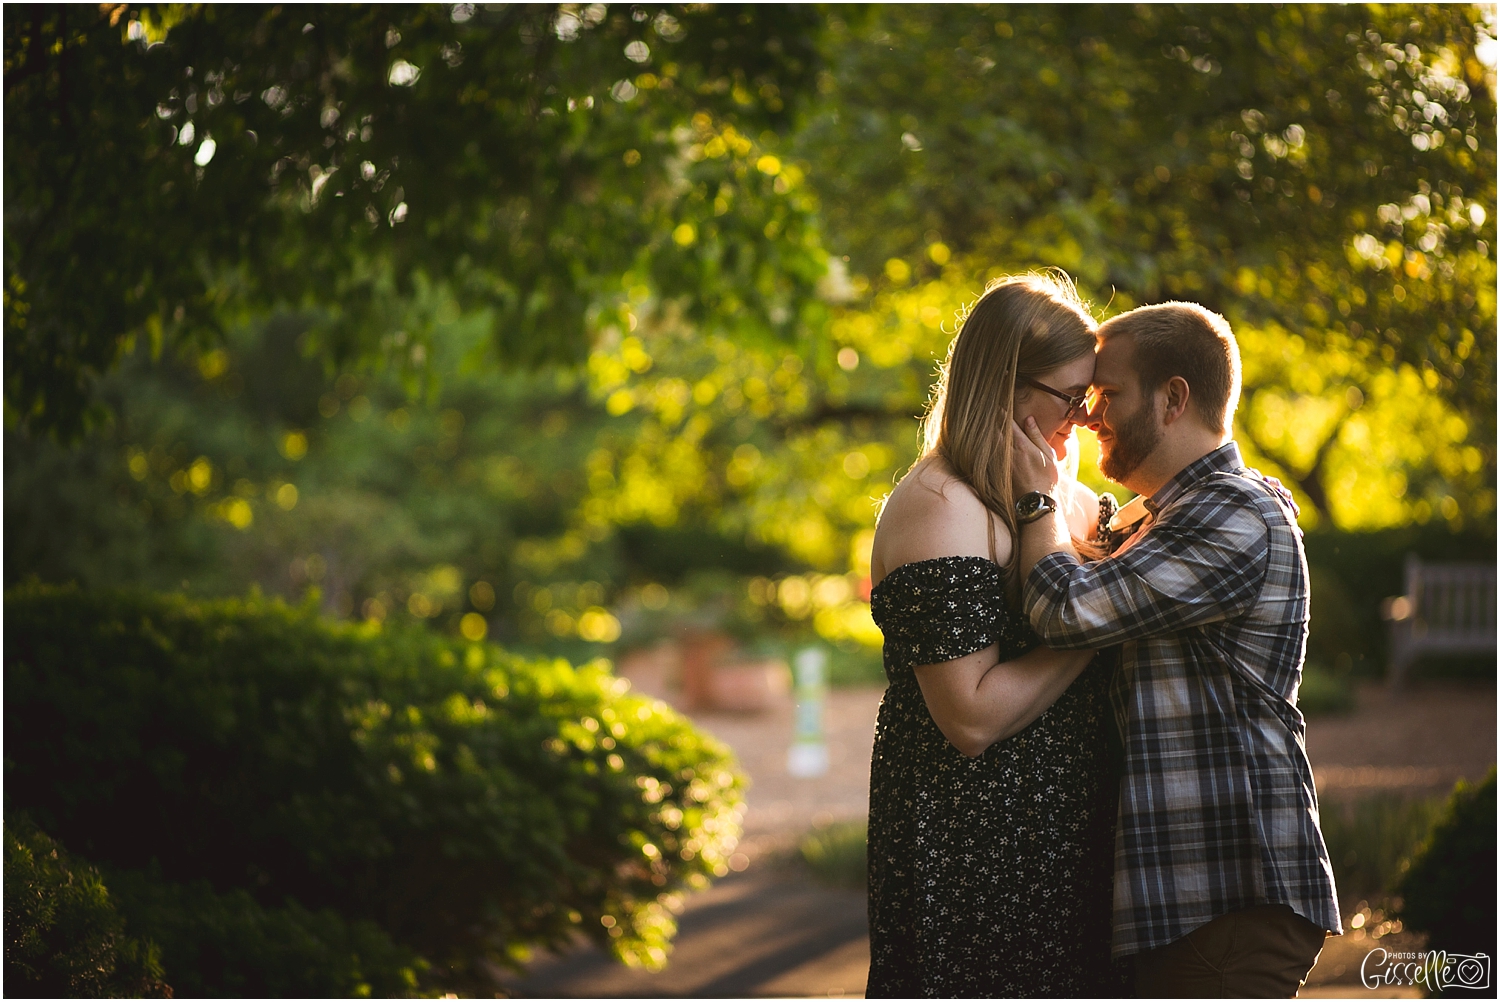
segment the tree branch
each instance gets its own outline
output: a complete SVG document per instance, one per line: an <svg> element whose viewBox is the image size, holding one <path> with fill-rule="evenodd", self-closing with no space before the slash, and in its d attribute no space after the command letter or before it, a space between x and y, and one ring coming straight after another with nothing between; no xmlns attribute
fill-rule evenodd
<svg viewBox="0 0 1500 1002"><path fill-rule="evenodd" d="M918 417L906 408L895 408L870 404L848 403L835 405L827 403L822 403L799 415L786 418L778 422L780 428L815 427L828 423L845 422L861 419L888 420L911 419Z"/></svg>
<svg viewBox="0 0 1500 1002"><path fill-rule="evenodd" d="M1276 450L1271 448L1256 436L1248 421L1241 425L1241 430L1258 452L1277 463L1290 481L1297 486L1313 505L1320 517L1332 524L1333 520L1327 492L1322 480L1327 459L1337 441L1342 428L1354 410L1346 406L1343 412L1316 451L1313 461L1305 471L1298 473L1292 463ZM1242 391L1247 403L1252 406L1257 390L1250 389Z"/></svg>

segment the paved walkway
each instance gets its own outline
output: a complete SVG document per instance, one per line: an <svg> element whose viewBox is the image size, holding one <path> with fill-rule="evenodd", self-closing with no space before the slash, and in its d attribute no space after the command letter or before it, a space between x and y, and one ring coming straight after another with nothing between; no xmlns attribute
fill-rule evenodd
<svg viewBox="0 0 1500 1002"><path fill-rule="evenodd" d="M865 815L873 724L881 695L879 689L845 689L831 692L826 716L832 768L823 778L800 780L786 774L785 757L793 726L790 704L756 715L694 714L694 721L732 746L751 781L740 864L747 867L688 900L669 967L654 973L622 968L589 945L534 961L523 977L506 979L503 990L516 997L843 997L862 995L868 963L863 894L820 887L794 856L796 844L813 826ZM1309 724L1308 748L1321 794L1332 799L1376 792L1437 793L1460 777L1479 778L1496 758L1496 696L1494 687L1431 683L1394 696L1374 684L1360 690L1357 711L1348 717L1317 718ZM1360 960L1376 945L1399 950L1417 949L1419 941L1406 932L1376 940L1363 930L1330 942L1304 993L1310 997L1396 997L1397 993L1367 991L1358 982Z"/></svg>
<svg viewBox="0 0 1500 1002"><path fill-rule="evenodd" d="M529 967L525 978L506 985L511 997L628 998L653 997L724 998L777 997L862 997L869 962L864 893L824 888L809 882L803 868L774 862L729 876L691 899L683 915L669 965L658 973L622 967L593 946L582 946L560 957L543 957Z"/></svg>
<svg viewBox="0 0 1500 1002"><path fill-rule="evenodd" d="M831 770L823 777L797 780L786 772L786 755L794 725L789 701L760 714L694 713L694 722L732 746L750 781L740 863L747 867L688 899L667 969L656 973L624 968L588 944L559 957L541 957L530 965L524 978L507 980L504 989L513 997L862 997L869 964L864 893L820 886L795 856L796 844L816 825L866 816L868 809L868 780L874 721L883 690L867 688L831 690L824 715Z"/></svg>
<svg viewBox="0 0 1500 1002"><path fill-rule="evenodd" d="M1439 794L1450 789L1459 778L1480 779L1496 760L1496 690L1494 685L1432 682L1393 692L1382 684L1368 683L1360 687L1354 714L1313 719L1308 726L1307 747L1320 797L1341 799L1381 791Z"/></svg>
<svg viewBox="0 0 1500 1002"><path fill-rule="evenodd" d="M874 724L884 689L864 688L831 690L825 708L825 731L830 759L829 773L821 777L803 779L790 776L785 765L793 730L793 710L789 701L766 713L753 715L693 714L694 722L731 745L750 780L742 850L753 860L793 849L810 828L841 820L864 818L868 812L868 788Z"/></svg>

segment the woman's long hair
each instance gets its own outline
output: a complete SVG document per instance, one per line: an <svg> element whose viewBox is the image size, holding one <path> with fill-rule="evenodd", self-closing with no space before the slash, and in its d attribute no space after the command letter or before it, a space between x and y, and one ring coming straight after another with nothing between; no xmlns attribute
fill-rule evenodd
<svg viewBox="0 0 1500 1002"><path fill-rule="evenodd" d="M969 486L987 509L999 516L1012 535L1011 559L1001 566L1012 601L1019 597L1015 569L1018 536L1011 472L1013 445L1011 427L1018 387L1027 389L1025 381L1094 352L1096 324L1066 273L1055 271L996 279L962 317L961 328L951 343L922 424L923 458L939 454L955 476ZM991 559L997 557L994 522L987 519Z"/></svg>

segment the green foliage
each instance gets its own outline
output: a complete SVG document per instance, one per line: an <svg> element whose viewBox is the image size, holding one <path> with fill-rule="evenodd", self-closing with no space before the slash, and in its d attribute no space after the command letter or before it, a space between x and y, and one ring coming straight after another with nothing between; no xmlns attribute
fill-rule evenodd
<svg viewBox="0 0 1500 1002"><path fill-rule="evenodd" d="M866 884L867 854L867 823L863 820L834 823L815 830L803 839L798 852L820 880L833 886L863 889Z"/></svg>
<svg viewBox="0 0 1500 1002"><path fill-rule="evenodd" d="M319 308L318 352L334 362L400 348L399 329L420 340L430 319L407 309L413 294L437 282L468 309L485 310L497 355L520 364L579 360L597 328L626 319L631 288L648 283L698 322L749 337L786 338L822 263L805 204L759 164L759 133L786 123L817 66L814 11L798 8L765 18L700 4L566 11L550 6L416 5L384 8L144 6L7 10L4 18L6 95L5 347L7 406L30 428L72 435L95 401L91 385L134 337L152 342L206 340L228 316L278 305ZM733 199L735 214L717 213L715 198Z"/></svg>
<svg viewBox="0 0 1500 1002"><path fill-rule="evenodd" d="M92 381L130 340L196 343L274 305L306 310L303 351L332 365L385 358L414 384L431 383L431 338L456 310L484 326L489 360L587 362L593 405L625 420L599 438L590 501L576 528L718 520L829 570L871 518L870 497L911 459L912 427L954 314L991 273L1055 264L1075 274L1112 311L1174 295L1201 300L1234 320L1247 354L1241 440L1306 502L1308 521L1348 528L1493 517L1494 72L1478 56L1487 31L1476 8L1450 5L1181 8L905 6L834 12L685 7L473 9L463 8L108 8L103 15L18 9L7 14L7 402L27 427L69 429L94 396ZM94 145L70 143L86 120Z"/></svg>
<svg viewBox="0 0 1500 1002"><path fill-rule="evenodd" d="M1042 7L909 5L877 8L867 17L831 18L825 99L796 136L796 148L812 163L831 253L848 255L853 291L874 288L873 302L857 296L831 334L879 368L910 368L922 386L935 352L914 333L934 339L988 275L1052 264L1068 270L1109 314L1169 297L1197 300L1230 317L1245 355L1245 393L1235 431L1254 459L1297 491L1309 523L1368 529L1431 519L1490 519L1494 511L1494 73L1476 55L1486 32L1475 7ZM891 411L911 413L921 400L886 392Z"/></svg>
<svg viewBox="0 0 1500 1002"><path fill-rule="evenodd" d="M1186 295L1228 313L1241 335L1247 387L1237 433L1253 461L1292 485L1313 535L1432 523L1370 539L1371 557L1314 555L1312 658L1336 672L1374 673L1384 658L1378 600L1400 591L1398 536L1421 552L1493 537L1493 208L1493 73L1475 55L1485 31L1470 8L890 8L830 12L638 7L595 15L571 8L489 11L455 22L450 8L122 9L118 18L7 8L8 158L7 266L33 284L8 315L7 351L44 353L6 368L22 412L44 396L66 414L71 366L103 371L123 329L145 330L112 374L84 388L114 416L71 450L40 439L47 414L6 427L6 578L222 593L319 594L326 614L377 621L421 620L453 636L468 615L506 645L583 660L695 615L798 643L816 636L871 668L879 639L862 596L877 502L916 456L915 426L959 310L993 273L1053 264L1072 270L1108 313L1154 298ZM64 28L89 40L62 50L78 78L128 81L68 91L96 119L136 116L89 149L48 230L27 207L60 187L62 146L26 139L58 124L61 65L30 42ZM197 181L194 148L165 142L190 119L219 145ZM64 223L85 208L113 226L78 241ZM412 87L388 84L395 59L423 69ZM499 374L496 360L576 364ZM1080 476L1102 489L1085 432ZM624 56L627 41L647 43L647 64ZM619 80L636 90L628 102L604 95ZM222 242L235 268L206 266ZM410 217L392 222L398 184ZM367 201L384 221L363 232Z"/></svg>
<svg viewBox="0 0 1500 1002"><path fill-rule="evenodd" d="M849 457L891 463L904 420L865 427L858 448L842 452L838 437L794 449L776 445L777 419L703 409L712 430L697 450L678 450L700 465L709 488L692 488L683 507L647 517L609 509L620 496L659 497L688 483L640 430L656 422L656 402L613 417L583 383L546 375L500 378L464 369L464 359L485 337L478 325L460 321L437 328L427 364L444 382L440 402L412 401L393 372L327 374L314 362L295 363L300 327L284 318L238 330L205 368L194 359L130 360L105 384L119 418L73 448L6 432L6 579L174 589L187 580L196 594L241 594L251 585L293 598L316 586L329 615L426 621L454 634L464 613L480 613L496 641L585 660L609 649L578 637L578 622L589 608L609 608L625 627L624 640L647 643L684 617L723 614L750 640L779 635L796 645L827 627L825 639L851 645L846 623L863 609L859 593L880 476ZM1319 528L1306 535L1314 587L1309 658L1336 673L1378 677L1384 665L1385 634L1378 603L1402 590L1402 560L1409 549L1428 559L1471 559L1495 544L1481 527L1457 536L1441 523L1353 535ZM877 634L835 654L835 682L850 658L851 678L880 682ZM643 590L666 585L671 597L659 610L642 605ZM814 558L847 575L806 573ZM307 450L294 460L283 447L296 434ZM795 603L793 578L799 577L810 601ZM762 447L736 443L742 424ZM488 588L494 603L475 604L475 587ZM651 369L671 370L672 355L657 355ZM747 366L757 356L735 351L730 364ZM651 432L655 443L671 443L668 427ZM839 601L819 607L820 586Z"/></svg>
<svg viewBox="0 0 1500 1002"><path fill-rule="evenodd" d="M166 985L156 943L126 935L125 922L97 869L74 857L23 817L6 820L4 869L5 985L9 997L172 997L174 991Z"/></svg>
<svg viewBox="0 0 1500 1002"><path fill-rule="evenodd" d="M738 832L740 782L727 752L660 703L630 695L603 665L523 661L499 650L407 628L330 625L312 611L254 599L197 604L181 598L36 587L13 590L6 599L6 798L81 853L115 869L158 867L166 882L244 889L266 908L291 900L314 913L331 908L349 922L374 921L399 945L431 961L437 984L464 984L479 958L511 963L532 946L557 946L582 929L630 963L661 965L673 926L670 895L724 872Z"/></svg>
<svg viewBox="0 0 1500 1002"><path fill-rule="evenodd" d="M1337 885L1341 894L1377 897L1393 891L1409 860L1430 831L1442 802L1387 794L1378 794L1349 801L1330 799L1321 804L1321 828L1334 870Z"/></svg>
<svg viewBox="0 0 1500 1002"><path fill-rule="evenodd" d="M1486 33L1472 8L1077 8L909 5L830 15L820 96L789 140L815 193L834 265L823 285L832 319L794 354L715 341L647 301L632 343L600 342L589 362L592 389L613 413L640 415L631 433L605 437L592 471L603 485L582 513L592 526L683 518L700 505L822 571L855 566L850 545L872 524L876 500L915 457L915 422L961 309L992 275L1050 265L1069 270L1107 314L1166 297L1195 298L1228 315L1240 335L1247 384L1236 431L1251 457L1298 492L1309 528L1371 529L1441 519L1454 529L1493 520L1493 74L1475 54ZM1084 435L1084 477L1104 487L1089 468L1093 446Z"/></svg>
<svg viewBox="0 0 1500 1002"><path fill-rule="evenodd" d="M419 975L427 965L410 950L397 946L379 926L368 920L348 922L329 908L313 913L289 898L283 907L265 907L242 888L219 894L204 880L186 886L165 883L141 871L117 871L108 880L130 929L146 931L160 947L161 966L168 972L175 995L182 997L284 998L407 997L418 995Z"/></svg>
<svg viewBox="0 0 1500 1002"><path fill-rule="evenodd" d="M756 646L833 645L832 680L880 680L866 590L876 505L916 455L915 425L960 309L993 273L1065 267L1108 313L1173 296L1223 311L1239 331L1247 380L1236 432L1253 461L1288 482L1304 504L1315 596L1305 708L1340 702L1346 681L1384 663L1378 600L1399 593L1401 553L1468 558L1494 550L1495 72L1478 58L1488 30L1470 6L748 8L704 5L5 7L5 581L305 597L305 609L28 589L12 596L7 635L7 797L112 875L156 873L133 898L195 971L235 940L259 943L267 972L213 975L244 986L308 963L333 983L398 993L407 953L431 960L430 983L463 984L475 956L506 960L584 929L627 959L659 964L671 921L661 896L719 869L733 835L734 781L724 753L659 708L618 693L602 670L526 661L453 639L461 633L582 660L688 622L709 621ZM1418 822L1396 808L1341 837L1382 887ZM1102 488L1085 433L1080 476ZM361 627L318 624L316 606Z"/></svg>
<svg viewBox="0 0 1500 1002"><path fill-rule="evenodd" d="M581 381L546 375L501 378L465 370L465 358L483 342L483 329L463 319L438 327L427 363L444 384L440 404L411 400L392 371L324 375L316 364L297 361L295 317L237 330L207 361L170 357L156 364L133 356L104 384L118 419L71 448L9 431L6 440L6 579L80 583L89 587L190 588L195 594L241 594L251 585L292 597L316 586L326 613L370 619L427 621L453 634L466 613L485 616L491 637L511 645L585 660L609 649L579 634L584 617L607 606L626 624L628 641L651 640L684 618L711 616L751 636L786 633L788 643L814 639L813 621L829 605L842 614L859 606L859 572L801 580L809 598L788 614L762 587L806 566L768 539L756 539L737 502L703 499L666 519L598 516L601 503L616 491L598 463L641 422L636 414L613 416L593 401ZM625 456L631 491L656 491L664 471L641 471ZM641 604L642 589L666 586L674 597L657 610ZM874 512L866 486L836 469L865 512ZM713 450L732 463L731 427L715 433ZM844 654L868 664L872 653L856 641ZM29 532L45 523L68 531Z"/></svg>
<svg viewBox="0 0 1500 1002"><path fill-rule="evenodd" d="M1455 788L1429 836L1414 855L1398 889L1404 900L1400 915L1407 926L1429 933L1429 948L1454 953L1484 952L1494 957L1496 942L1496 918L1494 892L1496 877L1496 772L1493 765L1487 777L1476 786L1461 781Z"/></svg>
<svg viewBox="0 0 1500 1002"><path fill-rule="evenodd" d="M1405 554L1414 553L1426 561L1484 561L1493 559L1495 541L1493 524L1473 527L1456 534L1441 522L1359 533L1313 530L1304 536L1311 573L1312 602L1308 657L1339 675L1350 670L1355 677L1382 678L1387 662L1388 626L1379 618L1381 601L1403 593Z"/></svg>
<svg viewBox="0 0 1500 1002"><path fill-rule="evenodd" d="M1486 35L1479 8L1450 6L1041 7L912 5L875 8L868 17L830 20L825 98L797 142L813 163L834 252L850 254L853 270L892 285L940 272L951 256L1005 269L1050 263L1067 269L1120 307L1167 298L1197 299L1247 327L1277 327L1382 366L1399 361L1433 374L1468 419L1492 420L1494 369L1494 78L1475 50Z"/></svg>
<svg viewBox="0 0 1500 1002"><path fill-rule="evenodd" d="M1298 707L1304 715L1311 716L1348 713L1355 708L1355 695L1352 677L1348 671L1339 672L1331 670L1318 663L1309 661L1304 665L1301 682L1298 691Z"/></svg>
<svg viewBox="0 0 1500 1002"><path fill-rule="evenodd" d="M398 947L372 922L347 923L331 910L312 913L290 900L284 908L264 908L242 889L219 895L202 880L188 887L166 884L139 871L114 871L106 881L96 868L74 857L23 817L6 827L6 982L12 996L103 997L107 996L262 997L405 997L416 991L421 959ZM164 981L164 970L170 970L171 988Z"/></svg>

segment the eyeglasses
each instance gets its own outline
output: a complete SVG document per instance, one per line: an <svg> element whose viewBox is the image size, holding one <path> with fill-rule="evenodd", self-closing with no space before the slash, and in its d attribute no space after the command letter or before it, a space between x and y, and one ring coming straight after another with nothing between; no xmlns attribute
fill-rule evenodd
<svg viewBox="0 0 1500 1002"><path fill-rule="evenodd" d="M1031 387L1045 392L1068 403L1068 409L1064 421L1070 421L1080 409L1084 407L1091 394L1088 392L1074 396L1070 395L1032 379L1023 376L1024 381Z"/></svg>

